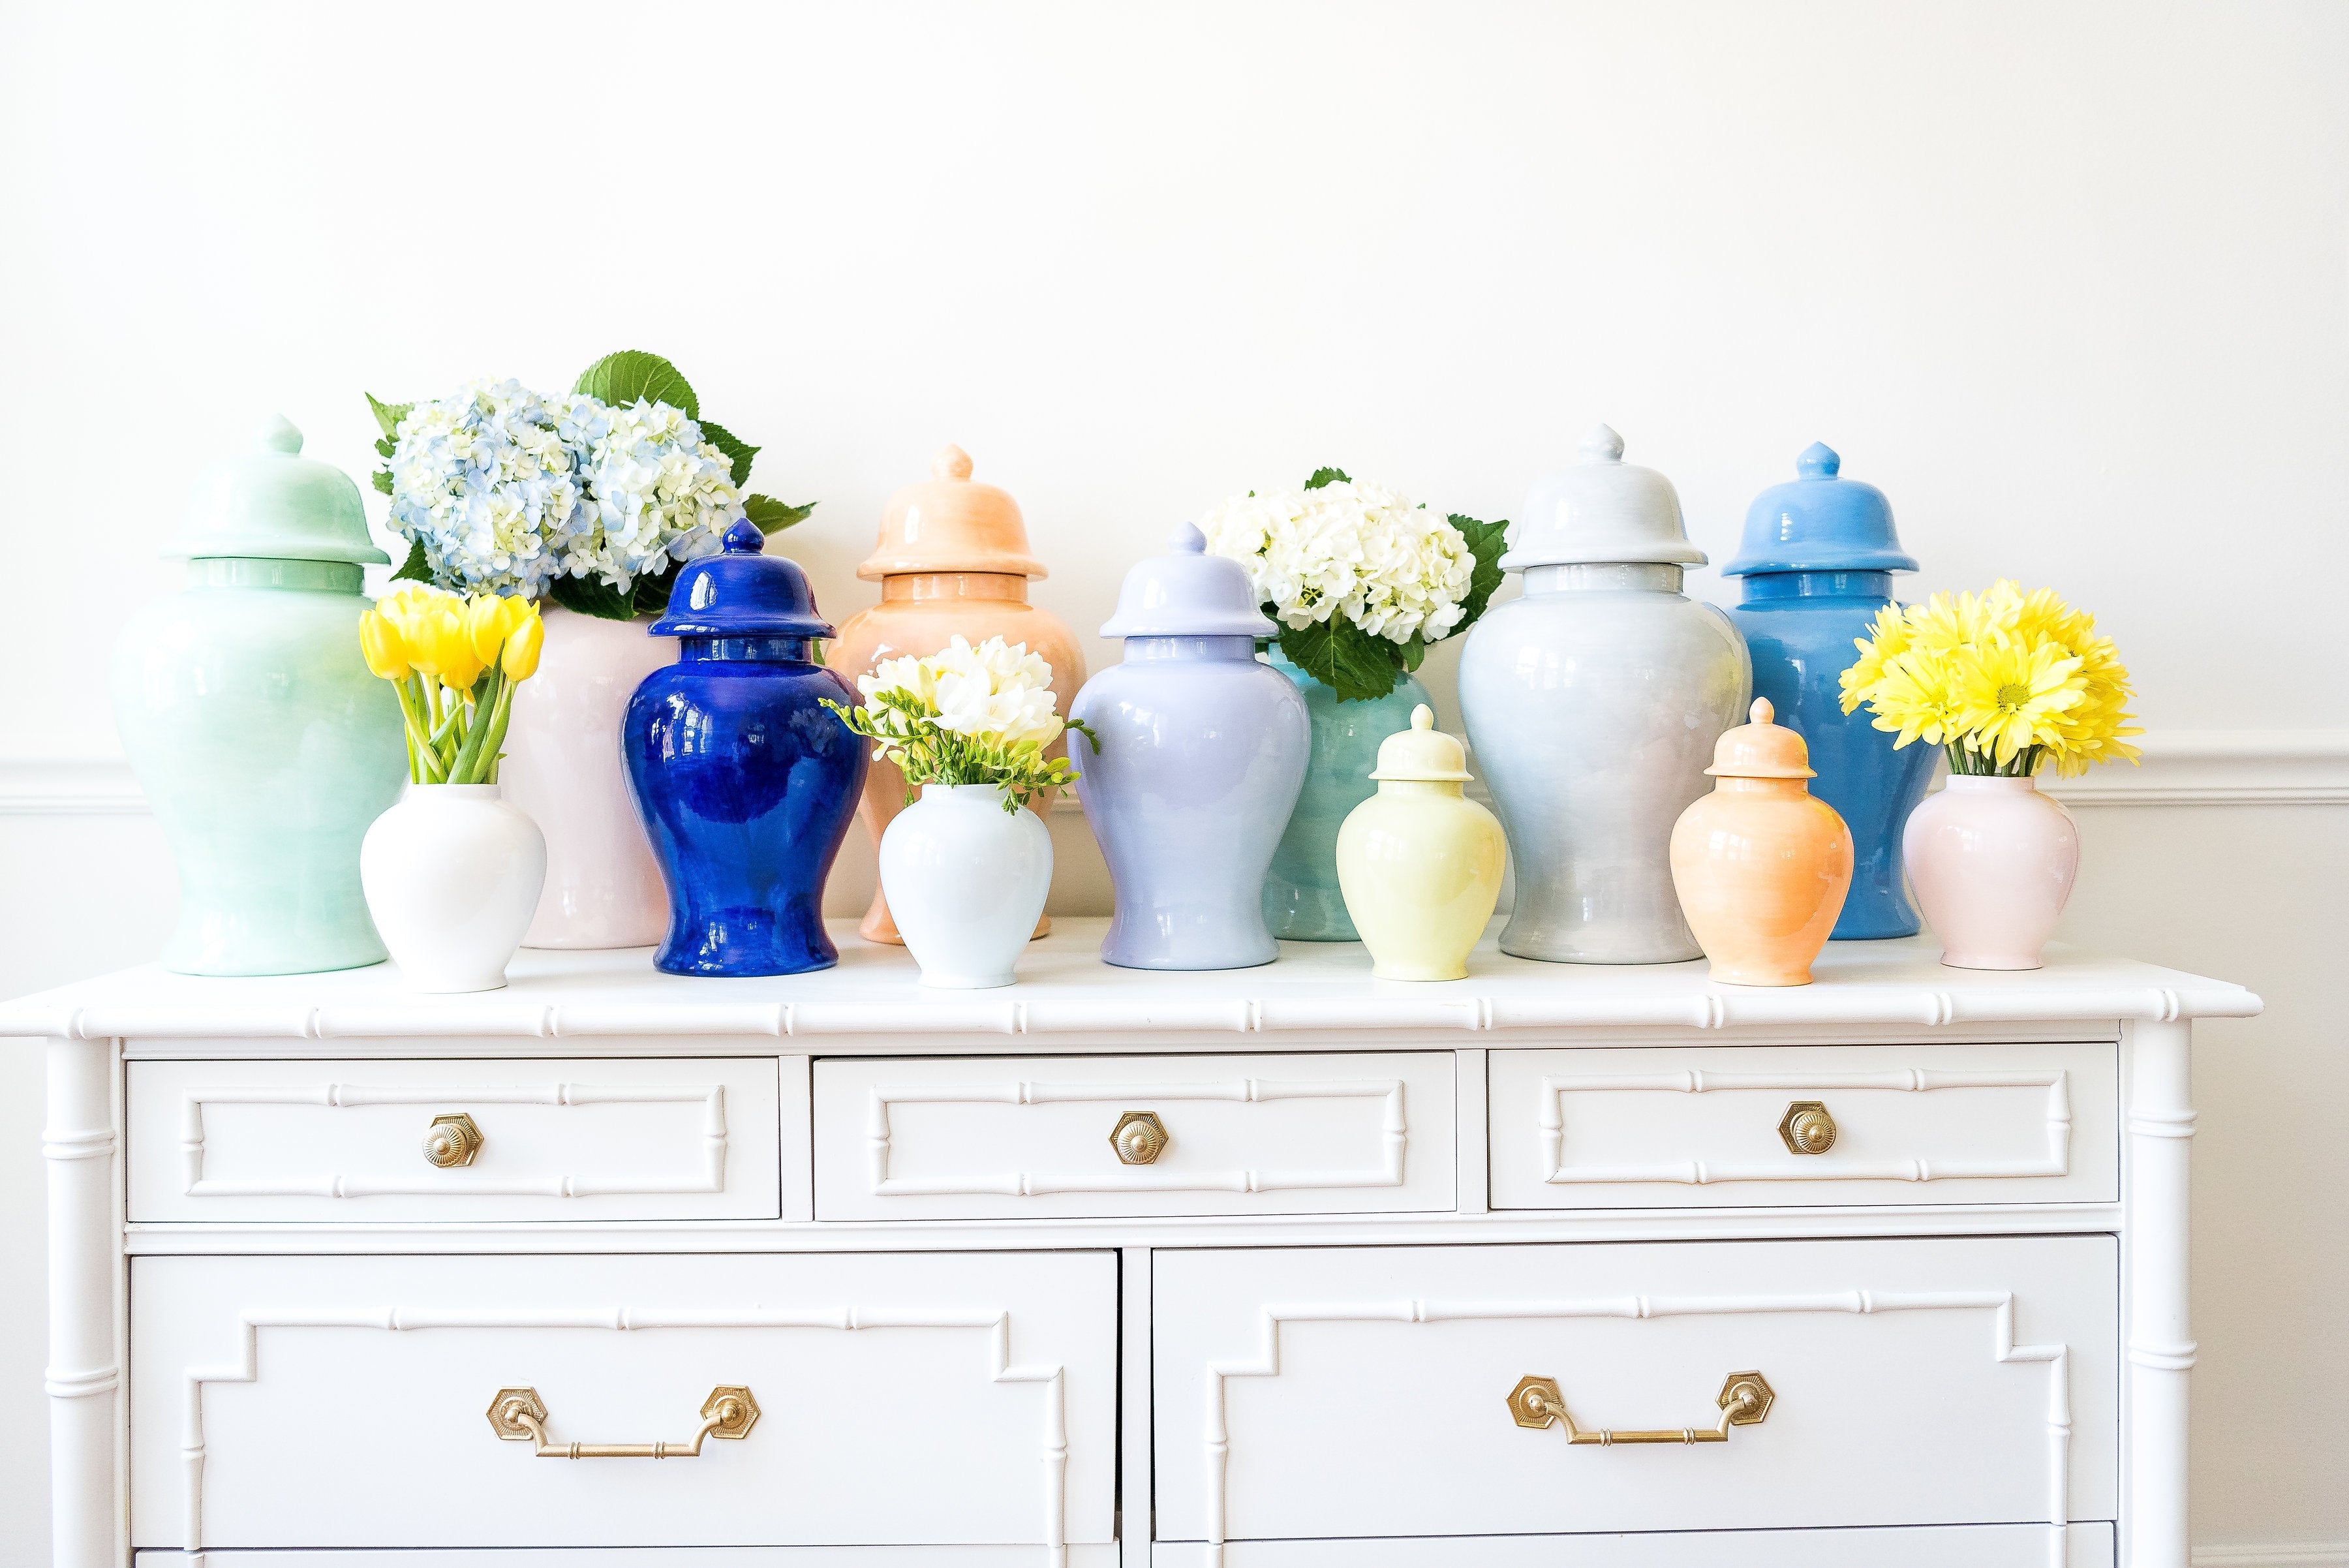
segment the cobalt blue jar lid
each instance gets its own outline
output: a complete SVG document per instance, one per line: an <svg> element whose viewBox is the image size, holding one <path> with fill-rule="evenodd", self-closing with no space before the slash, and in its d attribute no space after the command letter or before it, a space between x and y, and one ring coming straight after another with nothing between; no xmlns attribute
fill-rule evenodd
<svg viewBox="0 0 2349 1568"><path fill-rule="evenodd" d="M1268 639L1279 629L1262 614L1247 572L1237 561L1206 553L1205 535L1195 524L1185 523L1167 540L1168 554L1139 562L1124 578L1116 614L1100 628L1102 637L1239 636Z"/></svg>
<svg viewBox="0 0 2349 1568"><path fill-rule="evenodd" d="M835 628L821 618L804 572L787 557L764 556L764 535L746 518L734 524L723 536L721 552L688 561L677 573L667 613L649 628L649 635L684 638L761 636L831 638Z"/></svg>
<svg viewBox="0 0 2349 1568"><path fill-rule="evenodd" d="M1764 489L1748 507L1738 556L1721 570L1725 576L1805 571L1916 571L1920 563L1900 545L1888 498L1875 485L1839 477L1840 455L1823 443L1815 442L1796 458L1797 479Z"/></svg>

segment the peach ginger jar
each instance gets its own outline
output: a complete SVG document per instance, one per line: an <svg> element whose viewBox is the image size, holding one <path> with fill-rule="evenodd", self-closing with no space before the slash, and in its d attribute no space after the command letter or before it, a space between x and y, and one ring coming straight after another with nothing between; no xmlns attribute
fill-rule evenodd
<svg viewBox="0 0 2349 1568"><path fill-rule="evenodd" d="M1054 705L1063 720L1086 672L1074 635L1057 617L1029 603L1027 583L1048 573L1030 551L1021 510L1006 490L973 480L971 457L949 444L932 460L930 479L898 489L886 503L874 553L856 569L858 577L881 583L882 600L845 619L827 653L827 664L852 686L883 659L936 654L958 634L975 645L998 636L1039 656L1051 668ZM858 815L876 845L890 823L905 806L905 782L896 766L875 759L866 774ZM867 940L900 944L885 886L879 886L860 929ZM1050 809L1055 791L1036 795L1029 806L1040 815ZM1036 935L1050 930L1049 915L1039 921ZM1047 754L1065 754L1065 736Z"/></svg>
<svg viewBox="0 0 2349 1568"><path fill-rule="evenodd" d="M1413 708L1411 727L1389 736L1381 745L1375 772L1378 791L1350 812L1337 836L1335 862L1346 909L1371 958L1373 977L1408 981L1465 979L1467 957L1482 937L1496 906L1506 862L1506 843L1500 821L1481 805L1464 798L1463 785L1470 779L1461 742L1433 729L1433 712L1423 703Z"/></svg>
<svg viewBox="0 0 2349 1568"><path fill-rule="evenodd" d="M1682 912L1710 963L1714 981L1757 987L1809 984L1810 967L1827 941L1851 884L1854 858L1853 836L1837 811L1810 793L1807 745L1800 733L1775 723L1772 702L1762 697L1752 702L1749 723L1728 730L1717 741L1714 763L1704 771L1717 781L1712 793L1700 797L1679 817L1670 843L1671 869Z"/></svg>

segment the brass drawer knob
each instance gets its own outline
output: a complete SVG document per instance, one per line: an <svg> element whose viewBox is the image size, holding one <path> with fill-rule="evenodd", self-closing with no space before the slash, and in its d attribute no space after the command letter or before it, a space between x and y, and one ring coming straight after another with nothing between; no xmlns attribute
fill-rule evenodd
<svg viewBox="0 0 2349 1568"><path fill-rule="evenodd" d="M701 1408L702 1424L689 1442L657 1441L640 1443L598 1444L553 1441L546 1433L547 1409L533 1387L523 1386L498 1389L486 1415L500 1439L533 1442L534 1456L574 1459L605 1458L698 1458L705 1438L744 1439L761 1413L748 1386L720 1386L714 1388Z"/></svg>
<svg viewBox="0 0 2349 1568"><path fill-rule="evenodd" d="M1761 1424L1775 1401L1775 1393L1759 1371L1732 1373L1725 1380L1716 1403L1722 1413L1714 1427L1639 1430L1578 1428L1567 1410L1558 1384L1554 1378L1532 1376L1522 1378L1506 1400L1513 1418L1519 1427L1540 1430L1554 1424L1562 1428L1572 1446L1690 1445L1726 1442L1731 1427Z"/></svg>
<svg viewBox="0 0 2349 1568"><path fill-rule="evenodd" d="M1789 1106L1779 1125L1780 1136L1790 1152L1796 1155L1821 1155L1831 1149L1837 1141L1838 1128L1832 1116L1821 1102L1795 1102Z"/></svg>
<svg viewBox="0 0 2349 1568"><path fill-rule="evenodd" d="M1169 1143L1169 1137L1157 1115L1150 1112L1127 1112L1121 1116L1109 1139L1120 1161L1127 1165L1151 1165L1158 1158Z"/></svg>
<svg viewBox="0 0 2349 1568"><path fill-rule="evenodd" d="M424 1155L429 1164L438 1168L446 1169L470 1166L482 1147L484 1137L468 1113L453 1113L435 1116L422 1142Z"/></svg>

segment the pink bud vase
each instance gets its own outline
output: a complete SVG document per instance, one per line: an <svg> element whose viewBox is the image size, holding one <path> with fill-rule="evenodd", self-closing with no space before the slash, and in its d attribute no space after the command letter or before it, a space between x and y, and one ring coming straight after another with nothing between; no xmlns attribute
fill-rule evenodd
<svg viewBox="0 0 2349 1568"><path fill-rule="evenodd" d="M620 746L620 725L635 690L651 672L675 661L678 645L673 639L650 637L646 619L616 621L577 614L549 604L543 608L545 640L538 672L516 690L500 776L507 798L541 826L547 847L544 888L523 944L532 948L607 949L652 945L661 940L669 924L667 890L631 793Z"/></svg>
<svg viewBox="0 0 2349 1568"><path fill-rule="evenodd" d="M1951 774L1941 791L1929 795L1909 815L1903 836L1903 854L1913 892L1929 925L1943 944L1942 963L1951 967L1983 970L2031 970L2042 967L2041 951L2055 927L2075 882L2080 856L2076 824L2061 804L2040 794L2030 777Z"/></svg>

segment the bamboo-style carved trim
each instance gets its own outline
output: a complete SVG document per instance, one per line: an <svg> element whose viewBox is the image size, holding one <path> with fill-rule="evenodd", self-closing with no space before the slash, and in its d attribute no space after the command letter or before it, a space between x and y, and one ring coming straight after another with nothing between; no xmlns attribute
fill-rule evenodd
<svg viewBox="0 0 2349 1568"><path fill-rule="evenodd" d="M582 1197L714 1194L723 1191L728 1137L724 1111L724 1085L604 1085L561 1082L537 1085L249 1085L191 1087L184 1092L181 1129L186 1195L193 1198L441 1196L445 1195ZM430 1168L413 1178L356 1179L340 1172L274 1180L217 1180L203 1177L206 1137L202 1109L206 1104L305 1105L342 1108L387 1106L512 1105L580 1106L698 1103L704 1106L701 1177L688 1180L556 1173L540 1177L494 1176Z"/></svg>
<svg viewBox="0 0 2349 1568"><path fill-rule="evenodd" d="M1993 1361L2002 1364L2045 1363L2049 1366L2047 1509L2050 1568L2065 1568L2069 1519L2069 1464L2072 1425L2068 1382L2068 1345L2017 1345L2012 1292L1884 1293L1862 1291L1743 1297L1609 1297L1582 1302L1453 1302L1422 1299L1367 1303L1268 1304L1260 1310L1261 1352L1254 1361L1208 1362L1206 1366L1206 1568L1222 1568L1226 1542L1230 1441L1225 1396L1226 1378L1279 1376L1279 1331L1284 1323L1420 1323L1833 1313L1866 1315L1899 1312L1987 1309L1993 1313Z"/></svg>
<svg viewBox="0 0 2349 1568"><path fill-rule="evenodd" d="M1542 1078L1539 1130L1545 1183L1562 1184L1660 1182L1696 1185L1737 1181L1834 1181L1889 1180L1918 1182L1954 1179L2056 1178L2067 1175L2072 1121L2067 1072L1957 1073L1908 1067L1879 1072L1755 1074L1693 1070L1666 1073L1560 1075ZM1919 1158L1880 1165L1835 1160L1832 1156L1754 1165L1723 1164L1700 1160L1614 1167L1568 1167L1564 1152L1564 1098L1568 1093L1664 1092L1696 1095L1734 1090L1805 1094L1840 1090L1885 1090L1914 1093L2003 1087L2046 1088L2044 1124L2048 1152L2041 1161L1930 1160Z"/></svg>
<svg viewBox="0 0 2349 1568"><path fill-rule="evenodd" d="M987 1195L1021 1197L1068 1193L1211 1191L1247 1193L1301 1189L1360 1189L1402 1186L1407 1139L1402 1080L1276 1080L1246 1078L1204 1082L1120 1085L1018 1080L957 1085L874 1085L870 1092L867 1129L872 1190L880 1197ZM1100 1171L1036 1173L1023 1169L955 1179L911 1179L889 1176L892 1139L889 1106L899 1104L1002 1104L1109 1103L1138 1105L1174 1101L1257 1102L1376 1097L1382 1101L1380 1162L1363 1170L1243 1169L1191 1172L1105 1162ZM1179 1144L1180 1127L1168 1129Z"/></svg>
<svg viewBox="0 0 2349 1568"><path fill-rule="evenodd" d="M330 1311L250 1312L240 1314L241 1360L233 1366L187 1370L182 1451L184 1465L183 1549L191 1564L200 1564L203 1546L202 1494L205 1451L202 1390L208 1383L257 1383L259 1331L264 1328L369 1328L398 1332L458 1328L592 1328L627 1332L672 1328L818 1329L849 1332L905 1328L978 1328L988 1330L988 1380L997 1384L1038 1383L1046 1386L1040 1461L1044 1469L1043 1546L1046 1568L1068 1568L1065 1519L1069 1446L1063 1366L1015 1366L1010 1359L1011 1313L1007 1309L979 1308L964 1311L849 1306L802 1309L743 1309L595 1307L451 1310L395 1306Z"/></svg>

